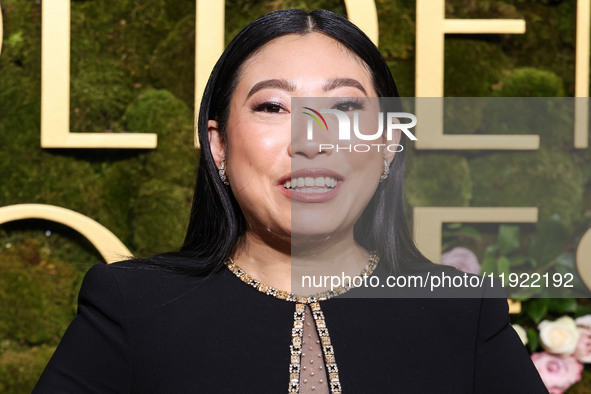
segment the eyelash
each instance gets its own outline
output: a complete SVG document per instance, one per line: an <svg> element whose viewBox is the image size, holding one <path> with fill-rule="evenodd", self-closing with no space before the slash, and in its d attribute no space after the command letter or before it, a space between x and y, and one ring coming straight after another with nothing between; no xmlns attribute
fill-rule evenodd
<svg viewBox="0 0 591 394"><path fill-rule="evenodd" d="M361 109L361 110L365 108L365 104L362 100L356 99L351 99L353 100L344 101L336 103L333 109L340 109L337 107L344 105L346 105L351 108L343 111L359 110Z"/></svg>
<svg viewBox="0 0 591 394"><path fill-rule="evenodd" d="M275 113L279 113L280 111L285 109L280 103L272 102L263 102L265 103L256 104L252 106L252 110L258 112ZM339 109L337 108L346 104L349 108L345 110L341 109L342 111L361 110L365 108L365 105L363 101L358 99L352 99L354 100L343 101L335 104L333 109ZM269 111L267 110L273 106L278 111Z"/></svg>
<svg viewBox="0 0 591 394"><path fill-rule="evenodd" d="M258 112L275 113L279 113L279 111L284 110L285 112L285 108L279 103L273 102L263 102L265 103L256 104L252 106L252 110ZM274 107L278 108L278 111L267 111L270 107Z"/></svg>

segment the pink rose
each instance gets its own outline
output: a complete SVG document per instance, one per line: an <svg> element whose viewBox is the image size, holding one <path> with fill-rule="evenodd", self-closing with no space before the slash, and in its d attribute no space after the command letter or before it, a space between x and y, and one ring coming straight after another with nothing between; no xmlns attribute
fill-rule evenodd
<svg viewBox="0 0 591 394"><path fill-rule="evenodd" d="M456 247L451 250L441 255L441 264L451 266L463 272L479 275L481 270L481 266L479 262L476 255L470 250L462 247Z"/></svg>
<svg viewBox="0 0 591 394"><path fill-rule="evenodd" d="M573 356L559 356L550 354L545 352L531 354L531 358L543 381L550 394L561 394L572 385L581 379L581 373L583 369L583 365Z"/></svg>
<svg viewBox="0 0 591 394"><path fill-rule="evenodd" d="M577 327L580 333L580 335L574 355L580 362L585 363L591 363L591 315L588 315L577 318L575 321Z"/></svg>

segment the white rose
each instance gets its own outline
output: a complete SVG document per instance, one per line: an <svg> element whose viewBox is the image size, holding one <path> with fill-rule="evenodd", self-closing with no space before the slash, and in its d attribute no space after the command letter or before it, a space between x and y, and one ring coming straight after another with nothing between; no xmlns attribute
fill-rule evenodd
<svg viewBox="0 0 591 394"><path fill-rule="evenodd" d="M526 331L521 325L517 324L512 324L512 326L517 333L520 339L525 346L528 342L528 339Z"/></svg>
<svg viewBox="0 0 591 394"><path fill-rule="evenodd" d="M570 316L564 316L552 322L545 320L538 324L538 328L542 345L548 352L559 355L569 355L573 354L576 348L580 335L575 322Z"/></svg>

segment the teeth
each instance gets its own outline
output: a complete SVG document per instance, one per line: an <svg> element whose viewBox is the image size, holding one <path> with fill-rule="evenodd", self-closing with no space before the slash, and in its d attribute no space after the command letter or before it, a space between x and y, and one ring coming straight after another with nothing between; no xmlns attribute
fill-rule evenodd
<svg viewBox="0 0 591 394"><path fill-rule="evenodd" d="M283 185L286 189L290 189L295 190L298 192L307 193L322 193L326 192L330 190L336 186L338 182L335 178L329 177L300 177L296 178L292 178L286 181Z"/></svg>
<svg viewBox="0 0 591 394"><path fill-rule="evenodd" d="M332 189L325 188L321 189L315 188L303 188L299 189L296 189L294 190L300 193L313 193L311 194L318 193L325 193L331 190Z"/></svg>

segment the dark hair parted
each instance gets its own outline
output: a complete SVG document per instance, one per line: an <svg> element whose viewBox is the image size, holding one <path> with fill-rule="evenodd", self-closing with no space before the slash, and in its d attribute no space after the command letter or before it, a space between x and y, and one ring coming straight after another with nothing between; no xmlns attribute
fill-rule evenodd
<svg viewBox="0 0 591 394"><path fill-rule="evenodd" d="M309 13L299 9L284 9L271 12L255 20L238 33L226 48L213 69L203 95L197 124L201 151L200 159L189 224L184 242L180 250L162 253L150 258L138 259L144 262L155 264L188 274L201 274L215 272L230 257L246 229L246 222L241 210L230 189L221 182L210 149L208 134L208 119L218 120L219 129L224 135L229 115L230 102L239 80L242 64L270 41L278 37L289 34L305 35L311 32L319 32L334 39L347 48L367 65L373 79L374 88L379 97L399 97L395 83L386 62L377 48L360 29L343 16L327 10L316 10ZM355 239L366 249L376 251L391 273L425 268L432 265L417 249L409 232L404 207L404 184L405 154L396 154L392 163L389 177L381 183L354 228ZM404 145L404 135L400 143Z"/></svg>

